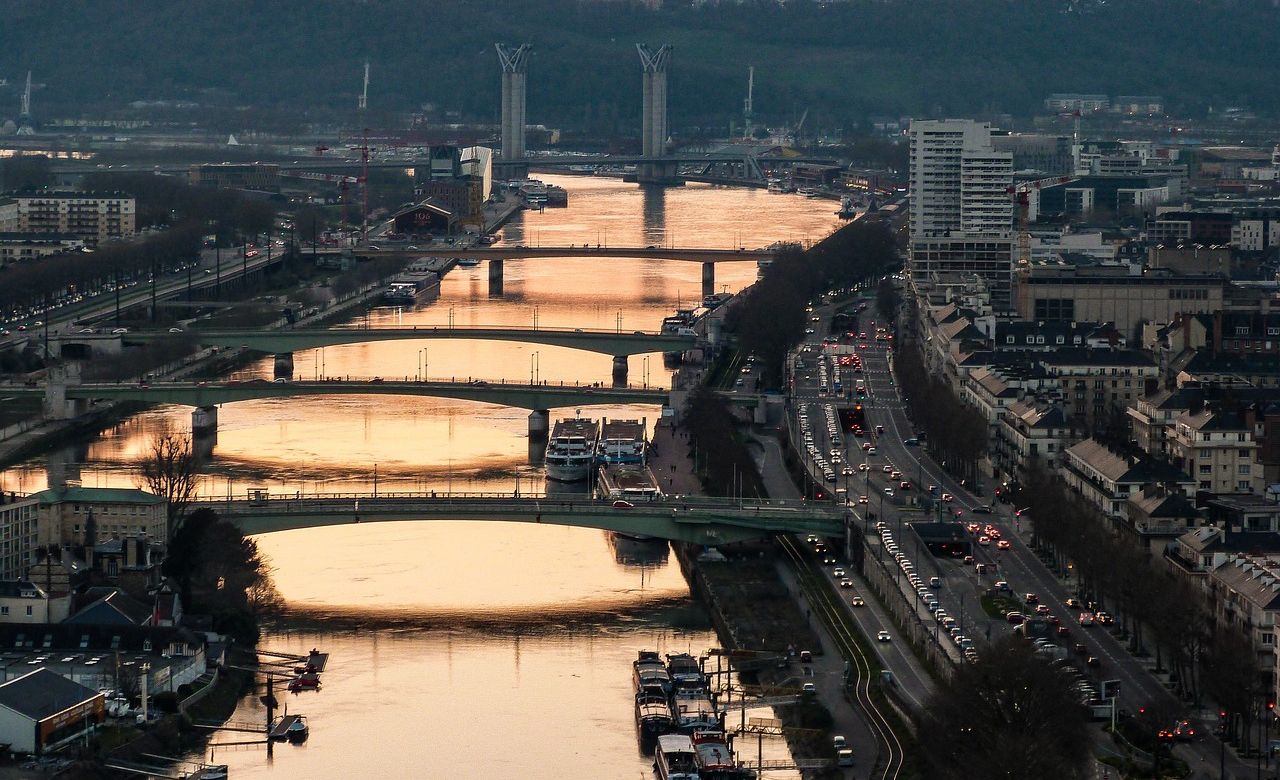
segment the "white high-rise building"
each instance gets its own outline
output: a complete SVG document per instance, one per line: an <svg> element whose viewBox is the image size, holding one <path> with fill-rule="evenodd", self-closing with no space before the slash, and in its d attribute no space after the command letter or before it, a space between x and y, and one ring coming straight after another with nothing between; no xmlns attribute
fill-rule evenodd
<svg viewBox="0 0 1280 780"><path fill-rule="evenodd" d="M984 279L996 310L1009 309L1013 251L1013 153L993 150L990 125L969 120L913 120L910 129L910 229L912 238L911 273L916 285L962 284L976 276Z"/></svg>

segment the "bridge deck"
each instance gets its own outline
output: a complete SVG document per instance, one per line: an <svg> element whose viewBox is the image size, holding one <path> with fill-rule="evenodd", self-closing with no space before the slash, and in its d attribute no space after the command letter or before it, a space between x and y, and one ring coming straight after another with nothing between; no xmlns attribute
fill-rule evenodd
<svg viewBox="0 0 1280 780"><path fill-rule="evenodd" d="M828 536L844 534L844 515L840 509L811 506L803 502L753 502L687 497L642 502L626 508L615 507L612 501L550 494L451 494L426 492L385 494L321 494L233 499L206 498L191 502L189 509L209 508L237 524L247 535L373 521L432 520L520 522L595 528L707 545L717 545L783 533L815 533Z"/></svg>

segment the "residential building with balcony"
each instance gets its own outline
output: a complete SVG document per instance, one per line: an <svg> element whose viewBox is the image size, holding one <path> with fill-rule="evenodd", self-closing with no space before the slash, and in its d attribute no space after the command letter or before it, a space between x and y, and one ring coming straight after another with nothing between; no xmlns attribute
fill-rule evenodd
<svg viewBox="0 0 1280 780"><path fill-rule="evenodd" d="M1035 462L1052 471L1058 466L1063 450L1072 440L1073 432L1060 406L1050 403L1039 403L1031 399L1011 403L1004 411L996 428L992 458L993 468L999 473L995 476L1023 481Z"/></svg>
<svg viewBox="0 0 1280 780"><path fill-rule="evenodd" d="M72 192L39 190L18 192L12 195L18 206L18 232L72 235L81 239L89 246L95 246L104 241L131 236L136 232L136 202L134 197L118 192Z"/></svg>
<svg viewBox="0 0 1280 780"><path fill-rule="evenodd" d="M1183 472L1167 463L1150 458L1127 457L1113 451L1097 440L1089 438L1075 444L1066 449L1061 460L1061 473L1067 485L1111 520L1117 528L1128 523L1128 504L1130 499L1141 494L1144 485L1163 485L1167 492L1185 494L1195 491L1195 482Z"/></svg>
<svg viewBox="0 0 1280 780"><path fill-rule="evenodd" d="M1201 407L1192 409L1179 415L1167 440L1172 462L1195 480L1197 490L1218 494L1252 493L1261 494L1264 488L1263 470L1257 462L1258 445L1253 422L1246 419L1242 412L1234 410L1219 410Z"/></svg>

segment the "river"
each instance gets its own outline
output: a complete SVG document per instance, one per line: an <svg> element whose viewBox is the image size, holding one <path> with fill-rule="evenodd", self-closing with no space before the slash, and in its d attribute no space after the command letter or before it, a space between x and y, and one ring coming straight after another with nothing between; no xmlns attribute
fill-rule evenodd
<svg viewBox="0 0 1280 780"><path fill-rule="evenodd" d="M280 533L257 539L273 566L289 614L266 632L262 647L287 651L320 648L333 654L322 692L286 698L291 710L308 715L313 735L305 746L280 745L269 763L260 748L215 750L237 778L454 777L649 778L651 759L639 754L633 725L630 664L639 648L701 653L717 644L706 618L693 604L677 564L664 552L637 563L600 531L507 523L373 523ZM222 407L215 455L204 470L202 493L243 495L248 486L279 492L338 490L540 490L542 470L530 463L526 411L442 399L333 396L243 402ZM834 202L705 185L646 190L610 178L543 176L569 191L569 208L521 213L501 231L504 243L757 247L777 240L816 241L835 228ZM678 305L701 300L701 264L652 259L506 261L503 297L490 298L486 268L455 269L444 279L438 299L413 309L376 308L368 316L369 326L511 325L652 330ZM565 349L479 341L354 344L295 354L298 375L414 377L611 382L611 357ZM187 428L190 410L173 406L138 414L83 445L0 472L0 489L26 491L44 488L49 468L93 486L136 486L136 464L153 432L167 424ZM658 354L630 359L631 383L666 384L670 379ZM754 262L719 264L716 284L734 292L755 279ZM591 407L590 416L657 418L657 407ZM257 698L247 697L233 719L261 720ZM270 377L273 363L264 358L238 373L246 377ZM777 744L766 753L786 755Z"/></svg>

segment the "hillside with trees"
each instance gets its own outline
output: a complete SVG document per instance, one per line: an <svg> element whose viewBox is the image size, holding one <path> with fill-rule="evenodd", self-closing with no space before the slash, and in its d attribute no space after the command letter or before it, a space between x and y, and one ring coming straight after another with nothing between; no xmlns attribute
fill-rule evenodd
<svg viewBox="0 0 1280 780"><path fill-rule="evenodd" d="M1272 55L1280 41L1280 8L1268 0L1143 0L1015 2L1011 0L854 0L850 2L663 3L657 10L632 0L498 0L482 3L465 0L196 0L150 3L145 12L130 0L69 0L57 3L0 0L0 78L0 117L17 114L17 85L31 69L38 87L33 103L37 116L128 114L130 102L142 101L177 120L213 127L275 124L284 130L315 122L352 123L365 58L371 62L370 119L390 128L428 103L444 118L491 122L498 116L499 71L493 42L531 42L535 47L529 79L529 121L604 135L632 132L639 123L639 70L634 42L674 44L670 94L673 130L682 135L726 132L730 121L740 121L748 64L756 67L755 109L763 121L788 124L810 109L810 127L850 129L870 115L1000 112L1029 115L1051 91L1162 95L1175 116L1241 104L1273 115L1280 107L1280 95L1268 87L1280 80L1280 65Z"/></svg>

